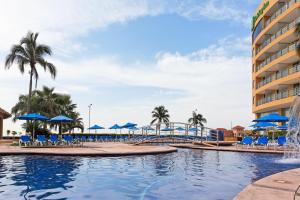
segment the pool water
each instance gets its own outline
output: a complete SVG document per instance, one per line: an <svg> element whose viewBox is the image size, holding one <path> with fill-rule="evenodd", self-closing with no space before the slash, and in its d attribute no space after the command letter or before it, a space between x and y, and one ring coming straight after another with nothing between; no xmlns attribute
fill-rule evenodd
<svg viewBox="0 0 300 200"><path fill-rule="evenodd" d="M247 185L252 182L263 177L282 171L294 168L300 167L300 164L283 164L277 161L281 159L282 155L245 153L208 151L184 149L179 149L178 152L167 154L138 156L118 157L77 157L22 155L18 156L0 156L0 199L98 199L103 199L107 200L114 199L120 200L131 199L145 200L150 199L174 200L179 199L227 200L231 199Z"/></svg>

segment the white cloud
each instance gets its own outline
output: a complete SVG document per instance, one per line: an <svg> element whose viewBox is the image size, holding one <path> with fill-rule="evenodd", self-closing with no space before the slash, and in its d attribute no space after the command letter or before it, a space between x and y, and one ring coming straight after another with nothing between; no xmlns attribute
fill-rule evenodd
<svg viewBox="0 0 300 200"><path fill-rule="evenodd" d="M231 121L235 124L247 125L251 119L251 98L250 55L245 55L235 56L234 53L238 51L244 52L246 47L250 46L249 39L238 39L228 38L227 40L223 40L216 44L192 53L184 55L179 53L162 52L158 54L152 64L143 65L143 62L139 61L139 64L125 65L120 62L117 58L111 57L96 57L92 59L66 63L66 62L58 60L53 61L58 67L59 72L56 82L52 81L48 74L41 73L42 84L53 85L60 91L66 91L72 95L79 94L80 98L75 99L84 118L87 119L86 106L88 103L93 102L94 106L93 118L98 120L107 125L116 122L125 122L124 119L135 121L141 124L147 123L150 119L150 113L154 106L164 104L170 111L173 120L178 121L185 121L189 116L192 110L197 109L208 118L208 125L212 127L229 127ZM120 100L120 106L116 107L112 105L100 105L96 103L98 98L107 98L94 90L95 86L102 86L105 85L116 88L124 86L139 86L163 88L171 90L176 90L183 91L184 95L178 97L173 99L159 99L155 96L134 104L127 103L126 106L121 106L122 98ZM19 73L16 68L11 71L5 71L0 67L0 77L1 83L7 83L7 89L0 88L0 94L7 94L11 88L13 92L8 99L0 101L0 105L7 105L6 108L11 107L17 98L17 94L27 92L27 77L16 83L14 76ZM238 41L239 45L235 45Z"/></svg>

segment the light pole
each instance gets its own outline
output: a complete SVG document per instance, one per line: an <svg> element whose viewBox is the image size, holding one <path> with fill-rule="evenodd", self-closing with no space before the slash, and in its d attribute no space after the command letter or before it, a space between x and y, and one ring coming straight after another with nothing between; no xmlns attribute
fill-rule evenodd
<svg viewBox="0 0 300 200"><path fill-rule="evenodd" d="M89 128L90 126L90 113L92 104L90 104L89 106L88 104L89 112ZM90 134L90 129L88 129L89 131Z"/></svg>

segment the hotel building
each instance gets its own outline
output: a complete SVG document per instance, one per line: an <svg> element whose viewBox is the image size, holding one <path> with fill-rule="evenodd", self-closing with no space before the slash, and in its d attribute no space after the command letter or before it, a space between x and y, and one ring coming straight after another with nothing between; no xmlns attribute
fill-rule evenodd
<svg viewBox="0 0 300 200"><path fill-rule="evenodd" d="M300 20L300 0L263 0L254 14L252 21L252 110L256 118L275 112L281 115L288 115L289 108L295 97L300 94L300 67L299 58L296 52L296 47L299 42L299 38L295 32L296 25Z"/></svg>

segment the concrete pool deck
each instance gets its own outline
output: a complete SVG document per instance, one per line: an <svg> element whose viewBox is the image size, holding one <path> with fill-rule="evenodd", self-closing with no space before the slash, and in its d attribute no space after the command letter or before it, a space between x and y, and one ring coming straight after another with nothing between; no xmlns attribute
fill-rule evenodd
<svg viewBox="0 0 300 200"><path fill-rule="evenodd" d="M0 145L0 155L10 155L31 154L54 155L60 155L83 156L119 156L136 155L155 154L176 152L178 148L167 146L135 145L127 144L119 142L95 143L97 142L85 142L82 147L74 145L75 146L60 146L54 147L56 146L46 147L24 147L4 145Z"/></svg>
<svg viewBox="0 0 300 200"><path fill-rule="evenodd" d="M233 200L300 200L300 168L294 169L275 174L259 180L249 185L240 192Z"/></svg>
<svg viewBox="0 0 300 200"><path fill-rule="evenodd" d="M170 146L178 148L184 148L197 149L208 150L221 151L236 152L255 153L269 153L282 154L284 153L282 149L274 149L273 147L266 149L264 147L254 148L248 147L250 148L245 147L241 148L243 147L229 146L221 146L217 147L217 146L214 147L197 145L193 144L171 144Z"/></svg>

